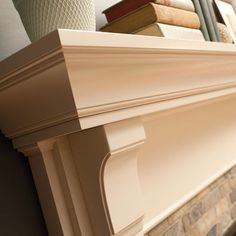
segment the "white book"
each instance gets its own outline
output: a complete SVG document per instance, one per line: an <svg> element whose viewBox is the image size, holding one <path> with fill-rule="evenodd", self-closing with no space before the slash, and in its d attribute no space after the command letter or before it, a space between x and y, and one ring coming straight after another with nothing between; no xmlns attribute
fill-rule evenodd
<svg viewBox="0 0 236 236"><path fill-rule="evenodd" d="M192 0L155 0L155 3L164 5L172 7L194 12L195 10L194 4L193 4Z"/></svg>
<svg viewBox="0 0 236 236"><path fill-rule="evenodd" d="M176 39L196 40L197 41L205 41L205 39L201 31L197 29L194 29L177 26L159 23L155 23L140 29L132 33L140 35L156 36L169 38Z"/></svg>

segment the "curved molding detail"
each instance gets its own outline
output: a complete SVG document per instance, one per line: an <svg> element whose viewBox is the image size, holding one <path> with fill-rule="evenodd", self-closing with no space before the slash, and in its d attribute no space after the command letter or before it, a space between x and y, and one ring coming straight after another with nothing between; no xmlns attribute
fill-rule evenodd
<svg viewBox="0 0 236 236"><path fill-rule="evenodd" d="M106 236L115 235L124 236L143 235L143 225L142 221L144 212L141 193L139 183L137 164L137 159L139 151L145 140L145 133L141 122L137 119L130 119L71 134L66 136L51 139L39 142L34 145L25 146L19 150L29 157L30 162L33 174L39 194L43 211L47 221L48 229L50 235L83 236Z"/></svg>
<svg viewBox="0 0 236 236"><path fill-rule="evenodd" d="M82 188L87 204L90 219L94 228L95 235L102 235L106 236L111 235L142 235L142 222L143 214L142 201L137 170L137 158L138 152L145 139L145 135L142 124L137 120L129 120L115 123L81 132L69 135L68 137L80 178ZM101 227L101 225L106 226L108 227Z"/></svg>

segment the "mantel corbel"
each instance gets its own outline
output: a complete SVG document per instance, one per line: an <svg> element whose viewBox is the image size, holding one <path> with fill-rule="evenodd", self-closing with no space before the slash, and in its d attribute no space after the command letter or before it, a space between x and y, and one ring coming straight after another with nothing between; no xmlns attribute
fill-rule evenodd
<svg viewBox="0 0 236 236"><path fill-rule="evenodd" d="M69 235L73 236L82 235L90 236L131 235L143 235L142 231L143 227L142 222L144 213L139 181L137 166L137 159L138 153L145 140L145 134L143 126L139 119L131 119L102 126L39 142L34 145L28 146L19 150L29 157L29 158L44 213L48 226L51 235Z"/></svg>

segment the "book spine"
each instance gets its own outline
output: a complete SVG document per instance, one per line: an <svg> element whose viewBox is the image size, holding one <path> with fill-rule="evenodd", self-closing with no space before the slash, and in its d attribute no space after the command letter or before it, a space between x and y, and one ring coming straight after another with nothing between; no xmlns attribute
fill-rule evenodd
<svg viewBox="0 0 236 236"><path fill-rule="evenodd" d="M206 25L205 19L203 15L203 14L199 0L193 0L193 2L195 6L196 11L199 17L201 26L201 30L203 34L206 41L210 41L209 33Z"/></svg>
<svg viewBox="0 0 236 236"><path fill-rule="evenodd" d="M173 25L186 27L191 28L200 29L200 23L198 15L195 12L191 12L171 7L150 3L149 4L127 15L112 22L101 28L101 31L109 32L124 33L131 33L136 30L143 27L156 22Z"/></svg>
<svg viewBox="0 0 236 236"><path fill-rule="evenodd" d="M162 5L154 4L152 4L155 10L157 18L157 22L167 24L191 28L199 29L200 27L200 21L198 15L194 12L187 11L180 9L175 8Z"/></svg>
<svg viewBox="0 0 236 236"><path fill-rule="evenodd" d="M159 24L160 29L162 33L165 37L179 39L185 39L197 41L205 41L205 40L201 31L197 29L193 29L184 27L176 26L171 25Z"/></svg>
<svg viewBox="0 0 236 236"><path fill-rule="evenodd" d="M175 39L183 39L197 41L205 41L205 40L201 31L196 29L192 29L184 27L169 25L159 23L157 24L158 23L151 25L134 32L134 34L142 35L155 36L163 37Z"/></svg>
<svg viewBox="0 0 236 236"><path fill-rule="evenodd" d="M150 2L154 2L156 0L124 0L122 1L121 1L109 8L103 11L103 15L104 13L108 22L109 23L129 13Z"/></svg>
<svg viewBox="0 0 236 236"><path fill-rule="evenodd" d="M155 0L155 3L168 6L181 9L184 10L190 11L194 12L195 10L193 2L190 0Z"/></svg>
<svg viewBox="0 0 236 236"><path fill-rule="evenodd" d="M206 25L208 29L209 34L211 41L213 41L218 42L218 41L214 28L211 17L207 2L205 1L207 0L199 0L202 10L206 24Z"/></svg>
<svg viewBox="0 0 236 236"><path fill-rule="evenodd" d="M218 27L221 40L223 43L231 43L232 45L233 41L233 40L227 28L224 24L220 23L217 23L217 25Z"/></svg>
<svg viewBox="0 0 236 236"><path fill-rule="evenodd" d="M142 6L151 2L154 2L158 4L169 6L185 10L194 12L195 10L192 0L124 0L120 2L107 9L103 12L105 15L108 22L109 23L133 11L137 9Z"/></svg>
<svg viewBox="0 0 236 236"><path fill-rule="evenodd" d="M217 20L215 14L212 4L213 3L209 0L206 0L206 1L208 5L208 7L210 14L213 25L213 26L218 43L219 42L221 42L220 36L217 24Z"/></svg>

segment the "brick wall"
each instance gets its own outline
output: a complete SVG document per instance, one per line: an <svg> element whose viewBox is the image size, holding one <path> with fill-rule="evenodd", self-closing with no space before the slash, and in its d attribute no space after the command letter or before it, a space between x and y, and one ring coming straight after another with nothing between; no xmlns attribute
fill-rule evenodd
<svg viewBox="0 0 236 236"><path fill-rule="evenodd" d="M236 217L236 166L213 183L177 211L162 222L149 232L146 236L222 236L226 229L235 221Z"/></svg>

